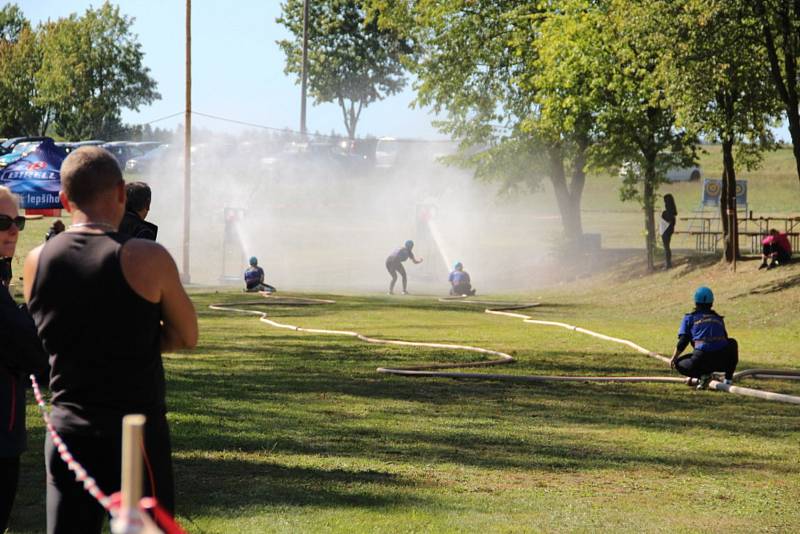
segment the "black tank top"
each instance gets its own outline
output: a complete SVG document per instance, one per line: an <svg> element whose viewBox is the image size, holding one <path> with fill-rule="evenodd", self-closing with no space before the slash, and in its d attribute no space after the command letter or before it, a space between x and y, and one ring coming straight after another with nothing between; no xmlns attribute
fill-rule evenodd
<svg viewBox="0 0 800 534"><path fill-rule="evenodd" d="M125 279L121 267L119 256L123 244L130 238L116 233L102 234L64 232L47 241L40 254L29 307L46 350L50 355L51 370L50 387L53 407L51 417L57 430L77 432L116 430L122 416L131 412L154 416L165 414L164 375L160 349L160 305L146 300L134 292Z"/></svg>

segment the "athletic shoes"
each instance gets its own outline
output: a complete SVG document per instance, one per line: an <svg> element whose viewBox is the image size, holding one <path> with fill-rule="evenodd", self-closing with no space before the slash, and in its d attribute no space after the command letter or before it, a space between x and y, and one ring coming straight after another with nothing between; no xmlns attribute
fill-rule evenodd
<svg viewBox="0 0 800 534"><path fill-rule="evenodd" d="M712 375L708 374L704 375L701 375L698 380L698 382L696 388L698 390L705 390L707 389L709 384L712 379Z"/></svg>
<svg viewBox="0 0 800 534"><path fill-rule="evenodd" d="M767 262L763 262L758 268L759 270L763 269L767 269L768 267L768 266Z"/></svg>
<svg viewBox="0 0 800 534"><path fill-rule="evenodd" d="M768 270L770 270L778 266L779 265L777 261L773 260L766 268Z"/></svg>
<svg viewBox="0 0 800 534"><path fill-rule="evenodd" d="M404 295L409 295L409 292L405 290L403 290L402 293Z"/></svg>
<svg viewBox="0 0 800 534"><path fill-rule="evenodd" d="M729 379L726 379L722 382L726 385L733 385L733 380Z"/></svg>

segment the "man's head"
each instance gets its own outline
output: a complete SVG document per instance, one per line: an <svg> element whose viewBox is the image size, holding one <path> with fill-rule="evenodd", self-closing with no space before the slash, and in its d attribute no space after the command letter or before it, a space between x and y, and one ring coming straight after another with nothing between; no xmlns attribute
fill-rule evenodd
<svg viewBox="0 0 800 534"><path fill-rule="evenodd" d="M770 235L775 236L779 235L779 230L775 229L777 228L773 228L769 230Z"/></svg>
<svg viewBox="0 0 800 534"><path fill-rule="evenodd" d="M249 264L254 267L258 265L258 261L257 257L253 256L249 258Z"/></svg>
<svg viewBox="0 0 800 534"><path fill-rule="evenodd" d="M453 270L458 271L462 271L463 269L463 265L460 261L456 261L453 266Z"/></svg>
<svg viewBox="0 0 800 534"><path fill-rule="evenodd" d="M410 251L411 250L412 250L414 246L414 242L411 240L407 240L404 244L405 248Z"/></svg>
<svg viewBox="0 0 800 534"><path fill-rule="evenodd" d="M131 182L126 185L126 210L137 213L143 220L147 215L149 213L151 201L151 189L145 182Z"/></svg>
<svg viewBox="0 0 800 534"><path fill-rule="evenodd" d="M115 225L121 221L125 207L125 194L124 181L117 161L111 153L99 147L92 146L80 148L70 153L61 165L61 181L62 189L60 196L63 205L70 212L77 210L95 218L104 219Z"/></svg>

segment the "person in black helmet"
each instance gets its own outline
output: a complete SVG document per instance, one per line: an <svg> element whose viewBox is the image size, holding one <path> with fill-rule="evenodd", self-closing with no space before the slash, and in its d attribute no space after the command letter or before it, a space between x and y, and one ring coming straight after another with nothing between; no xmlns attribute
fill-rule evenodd
<svg viewBox="0 0 800 534"><path fill-rule="evenodd" d="M671 361L671 367L677 370L682 375L698 379L698 389L706 389L714 372L725 372L725 384L732 385L733 375L738 363L738 345L735 339L728 337L723 318L711 309L714 301L713 292L707 287L701 286L694 293L695 309L684 316L678 334L678 342ZM683 356L679 356L690 343L694 352Z"/></svg>
<svg viewBox="0 0 800 534"><path fill-rule="evenodd" d="M407 240L403 247L399 248L392 252L386 260L386 268L392 278L390 283L389 290L390 295L394 294L394 287L397 279L398 272L402 278L403 294L408 294L407 289L407 275L402 263L410 258L414 264L418 264L422 262L423 258L415 258L412 251L415 243L411 240Z"/></svg>

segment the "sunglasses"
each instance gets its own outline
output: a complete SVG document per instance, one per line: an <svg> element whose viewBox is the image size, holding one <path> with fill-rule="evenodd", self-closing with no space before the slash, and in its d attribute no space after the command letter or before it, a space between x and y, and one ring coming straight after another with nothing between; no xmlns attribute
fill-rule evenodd
<svg viewBox="0 0 800 534"><path fill-rule="evenodd" d="M24 229L26 221L26 218L23 216L18 216L14 218L6 215L0 214L0 231L6 231L11 227L12 223L15 224L20 231Z"/></svg>

